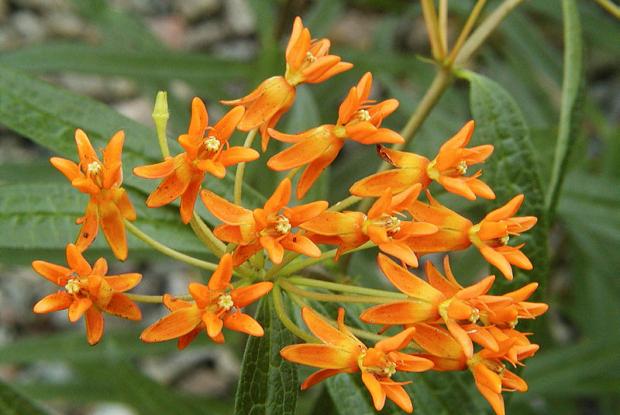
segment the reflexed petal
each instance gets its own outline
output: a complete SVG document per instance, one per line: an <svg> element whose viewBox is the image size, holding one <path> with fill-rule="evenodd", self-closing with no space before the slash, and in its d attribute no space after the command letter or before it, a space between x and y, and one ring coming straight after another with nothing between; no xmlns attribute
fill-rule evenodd
<svg viewBox="0 0 620 415"><path fill-rule="evenodd" d="M488 388L495 393L500 394L502 388L500 375L499 375L484 365L484 363L478 363L471 368L473 374L476 382L475 383Z"/></svg>
<svg viewBox="0 0 620 415"><path fill-rule="evenodd" d="M484 244L478 247L483 257L492 265L498 268L503 275L509 280L513 280L513 275L511 266L508 260L503 255L487 245Z"/></svg>
<svg viewBox="0 0 620 415"><path fill-rule="evenodd" d="M105 311L111 314L127 319L136 321L142 318L141 312L137 305L126 296L122 294L118 293L114 293L110 301L105 308Z"/></svg>
<svg viewBox="0 0 620 415"><path fill-rule="evenodd" d="M162 181L155 191L150 194L146 202L147 206L152 208L166 205L176 199L183 194L189 185L192 179L192 173L189 166L183 162L182 164L178 165L174 171Z"/></svg>
<svg viewBox="0 0 620 415"><path fill-rule="evenodd" d="M364 372L362 375L362 380L364 384L369 391L371 395L375 409L378 411L382 410L385 404L386 393L382 386L373 374L368 373Z"/></svg>
<svg viewBox="0 0 620 415"><path fill-rule="evenodd" d="M191 111L191 118L188 130L188 134L192 136L198 136L202 137L204 134L208 124L208 115L207 110L203 101L197 97L192 98Z"/></svg>
<svg viewBox="0 0 620 415"><path fill-rule="evenodd" d="M387 353L393 351L400 350L407 346L410 342L415 328L409 328L404 330L398 334L388 338L380 341L376 343L375 348Z"/></svg>
<svg viewBox="0 0 620 415"><path fill-rule="evenodd" d="M507 293L503 294L504 297L508 297L518 302L527 300L534 292L538 287L538 283L534 282L526 285L514 291Z"/></svg>
<svg viewBox="0 0 620 415"><path fill-rule="evenodd" d="M246 109L242 106L236 106L228 112L214 125L213 129L210 133L216 137L222 142L226 142L235 130L240 121L243 117Z"/></svg>
<svg viewBox="0 0 620 415"><path fill-rule="evenodd" d="M226 316L224 320L224 326L231 330L240 332L259 337L264 335L264 331L261 325L253 318L243 313L239 312L234 312Z"/></svg>
<svg viewBox="0 0 620 415"><path fill-rule="evenodd" d="M290 147L273 156L268 160L267 165L270 168L277 171L287 170L307 164L320 157L332 144L336 140L331 134L331 129L326 126L319 126L302 134L308 137Z"/></svg>
<svg viewBox="0 0 620 415"><path fill-rule="evenodd" d="M445 176L440 176L438 181L446 190L450 192L461 196L469 200L476 200L476 195L468 185L468 183L465 179L458 177L460 178Z"/></svg>
<svg viewBox="0 0 620 415"><path fill-rule="evenodd" d="M413 251L405 244L401 242L397 241L392 241L388 243L383 243L379 245L379 249L386 254L391 255L397 258L409 266L414 267L418 267L418 261L417 257Z"/></svg>
<svg viewBox="0 0 620 415"><path fill-rule="evenodd" d="M196 161L195 166L200 170L208 173L220 179L225 177L226 171L225 166L217 160L209 159L201 160Z"/></svg>
<svg viewBox="0 0 620 415"><path fill-rule="evenodd" d="M508 249L503 249L501 247L496 250L502 254L507 261L512 264L522 269L529 270L534 269L532 264L525 254L524 254L518 249L510 247L503 247Z"/></svg>
<svg viewBox="0 0 620 415"><path fill-rule="evenodd" d="M83 193L94 195L98 194L101 190L91 179L81 176L74 179L71 183L71 185L78 190Z"/></svg>
<svg viewBox="0 0 620 415"><path fill-rule="evenodd" d="M103 335L104 329L104 319L101 312L95 308L91 306L86 312L85 317L85 321L87 337L88 342L91 346L97 344L100 340Z"/></svg>
<svg viewBox="0 0 620 415"><path fill-rule="evenodd" d="M524 194L519 194L512 199L503 206L491 212L485 216L485 220L492 221L498 221L507 219L515 215L519 209L524 200Z"/></svg>
<svg viewBox="0 0 620 415"><path fill-rule="evenodd" d="M73 161L58 157L51 157L50 160L51 164L57 169L71 182L80 176L81 174L79 166Z"/></svg>
<svg viewBox="0 0 620 415"><path fill-rule="evenodd" d="M140 337L144 342L159 342L168 340L179 337L188 333L197 327L201 322L201 311L194 306L178 309L154 323L143 331Z"/></svg>
<svg viewBox="0 0 620 415"><path fill-rule="evenodd" d="M41 314L62 310L68 308L72 304L73 300L73 296L64 291L59 291L59 292L48 295L40 300L34 305L33 310L34 313Z"/></svg>
<svg viewBox="0 0 620 415"><path fill-rule="evenodd" d="M103 163L106 169L105 171L103 187L109 189L114 185L122 183L122 177L121 158L124 141L124 132L121 130L114 134L103 151Z"/></svg>
<svg viewBox="0 0 620 415"><path fill-rule="evenodd" d="M232 147L226 150L223 150L220 154L218 161L225 167L231 166L240 163L253 161L259 158L260 154L256 150L249 148L240 147Z"/></svg>
<svg viewBox="0 0 620 415"><path fill-rule="evenodd" d="M215 338L221 334L224 323L222 319L212 311L208 310L202 315L202 320L206 328L208 336L212 338Z"/></svg>
<svg viewBox="0 0 620 415"><path fill-rule="evenodd" d="M496 415L505 415L505 410L503 398L501 393L496 393L484 385L476 384L479 391L483 396L489 403L494 411Z"/></svg>
<svg viewBox="0 0 620 415"><path fill-rule="evenodd" d="M467 358L471 358L473 355L473 345L472 341L466 331L455 321L451 319L447 319L445 322L448 329L450 333L457 341L460 345L464 353Z"/></svg>
<svg viewBox="0 0 620 415"><path fill-rule="evenodd" d="M142 278L142 275L138 273L124 273L126 274L112 275L104 277L106 281L114 291L119 292L124 292L133 288L139 284Z"/></svg>
<svg viewBox="0 0 620 415"><path fill-rule="evenodd" d="M425 274L429 282L432 286L440 291L448 298L454 296L462 287L455 282L451 281L446 278L436 269L434 265L430 260L425 263ZM444 257L447 261L448 256Z"/></svg>
<svg viewBox="0 0 620 415"><path fill-rule="evenodd" d="M194 175L191 181L185 191L181 196L180 213L182 222L186 224L189 223L193 215L195 203L199 193L203 179L203 175Z"/></svg>
<svg viewBox="0 0 620 415"><path fill-rule="evenodd" d="M121 213L124 218L130 221L136 220L136 212L132 204L126 191L122 188L117 188L114 194L114 201Z"/></svg>
<svg viewBox="0 0 620 415"><path fill-rule="evenodd" d="M334 161L344 144L343 140L335 140L323 153L320 157L314 160L306 167L298 181L296 192L297 199L302 199L313 184L324 170Z"/></svg>
<svg viewBox="0 0 620 415"><path fill-rule="evenodd" d="M307 256L316 258L320 257L321 253L320 249L307 237L303 235L297 234L294 235L289 233L287 236L279 241L283 248L287 250L299 253Z"/></svg>
<svg viewBox="0 0 620 415"><path fill-rule="evenodd" d="M193 303L176 298L169 294L164 294L163 297L163 304L171 311L175 311L182 308L193 307Z"/></svg>
<svg viewBox="0 0 620 415"><path fill-rule="evenodd" d="M222 290L228 287L232 276L233 266L232 256L227 253L221 258L217 268L213 273L208 283L208 288L212 290Z"/></svg>
<svg viewBox="0 0 620 415"><path fill-rule="evenodd" d="M462 148L466 146L469 142L473 133L475 124L473 120L470 120L452 137L441 146L440 151L446 151L444 150Z"/></svg>
<svg viewBox="0 0 620 415"><path fill-rule="evenodd" d="M493 285L495 279L496 278L492 275L483 279L477 283L461 290L456 294L456 297L463 300L474 298L487 293Z"/></svg>
<svg viewBox="0 0 620 415"><path fill-rule="evenodd" d="M175 168L175 158L168 157L162 162L155 164L137 167L133 169L133 172L136 176L149 179L154 179L161 178L171 175Z"/></svg>
<svg viewBox="0 0 620 415"><path fill-rule="evenodd" d="M77 321L93 304L92 300L87 297L83 298L78 298L73 301L69 307L68 316L69 314L69 320L73 323Z"/></svg>
<svg viewBox="0 0 620 415"><path fill-rule="evenodd" d="M384 192L386 188L391 188L394 193L402 192L414 184L419 183L425 186L428 184L428 178L424 170L411 168L405 169L393 169L371 175L358 181L351 186L350 191L353 195L364 197L379 196Z"/></svg>
<svg viewBox="0 0 620 415"><path fill-rule="evenodd" d="M200 332L200 330L198 329L194 329L188 333L179 337L178 339L177 346L178 350L182 350L186 348L196 337Z"/></svg>
<svg viewBox="0 0 620 415"><path fill-rule="evenodd" d="M261 236L259 240L261 245L266 250L270 260L275 264L280 264L282 261L284 253L284 247L277 240L270 236Z"/></svg>
<svg viewBox="0 0 620 415"><path fill-rule="evenodd" d="M297 345L287 346L282 349L280 353L285 359L296 363L319 368L330 369L347 369L357 364L357 355L353 354L351 351L330 345L322 344L299 344Z"/></svg>
<svg viewBox="0 0 620 415"><path fill-rule="evenodd" d="M85 259L75 245L69 243L66 248L66 255L67 263L70 269L74 271L81 276L86 276L92 273L92 269L89 263Z"/></svg>
<svg viewBox="0 0 620 415"><path fill-rule="evenodd" d="M237 244L244 244L249 241L245 240L241 232L240 226L236 225L230 225L224 224L216 227L213 231L217 238L223 241L227 242L231 242Z"/></svg>
<svg viewBox="0 0 620 415"><path fill-rule="evenodd" d="M411 324L435 320L439 317L437 308L438 307L426 302L402 301L387 304L383 304L371 307L363 312L360 316L360 319L365 322L375 324L395 325L404 324Z"/></svg>
<svg viewBox="0 0 620 415"><path fill-rule="evenodd" d="M127 244L124 223L121 213L117 206L111 201L99 204L99 216L102 230L108 243L114 254L119 260L124 261L127 257Z"/></svg>
<svg viewBox="0 0 620 415"><path fill-rule="evenodd" d="M75 243L76 247L82 252L90 246L98 234L99 220L98 205L91 200L87 205L85 213L82 219L82 224Z"/></svg>
<svg viewBox="0 0 620 415"><path fill-rule="evenodd" d="M432 361L423 357L408 354L400 352L392 352L390 356L394 355L393 361L397 363L396 367L398 371L417 372L421 372L426 371L432 369L434 365Z"/></svg>
<svg viewBox="0 0 620 415"><path fill-rule="evenodd" d="M201 192L201 197L205 205L214 216L223 222L230 225L241 225L253 220L252 211L236 205L217 195L209 191L206 190Z"/></svg>
<svg viewBox="0 0 620 415"><path fill-rule="evenodd" d="M301 385L301 390L305 390L326 379L337 374L341 373L341 370L337 369L322 369L315 372L306 378Z"/></svg>
<svg viewBox="0 0 620 415"><path fill-rule="evenodd" d="M423 280L408 271L403 267L397 264L385 255L379 254L377 260L380 268L393 285L402 292L414 298L423 299L433 304L437 304L445 299L442 293Z"/></svg>
<svg viewBox="0 0 620 415"><path fill-rule="evenodd" d="M386 394L387 398L391 400L403 410L407 413L413 413L413 405L411 399L407 393L402 386L392 381L388 382L383 380L382 385L383 389Z"/></svg>
<svg viewBox="0 0 620 415"><path fill-rule="evenodd" d="M316 217L328 208L329 204L325 201L315 201L315 202L284 209L284 215L288 218L290 223L292 227L296 227L303 223L308 221Z"/></svg>
<svg viewBox="0 0 620 415"><path fill-rule="evenodd" d="M305 81L307 83L320 83L336 75L346 71L352 68L353 64L346 62L340 62L317 78L312 78Z"/></svg>
<svg viewBox="0 0 620 415"><path fill-rule="evenodd" d="M248 286L237 288L231 291L230 295L231 295L234 305L239 308L243 308L252 303L253 303L271 291L273 284L272 282L260 282Z"/></svg>
<svg viewBox="0 0 620 415"><path fill-rule="evenodd" d="M107 262L105 258L101 257L102 258L97 259L94 264L92 268L93 269L92 273L95 275L101 276L105 276L107 274L108 270L108 266Z"/></svg>
<svg viewBox="0 0 620 415"><path fill-rule="evenodd" d="M316 234L330 236L336 236L355 232L356 231L361 232L357 215L349 215L339 212L325 211L315 218L299 225L299 227L305 230Z"/></svg>
<svg viewBox="0 0 620 415"><path fill-rule="evenodd" d="M35 272L36 272L46 279L55 284L60 286L64 286L69 278L72 271L68 268L58 265L54 264L44 261L37 260L32 262L32 266Z"/></svg>
<svg viewBox="0 0 620 415"><path fill-rule="evenodd" d="M412 335L415 342L427 351L433 355L462 361L464 365L466 359L459 343L452 337L450 333L443 329L427 324L416 324L416 330Z"/></svg>
<svg viewBox="0 0 620 415"><path fill-rule="evenodd" d="M336 345L343 345L351 343L352 339L348 334L339 330L326 321L326 320L313 310L305 306L302 310L302 317L308 328L314 335L327 344Z"/></svg>

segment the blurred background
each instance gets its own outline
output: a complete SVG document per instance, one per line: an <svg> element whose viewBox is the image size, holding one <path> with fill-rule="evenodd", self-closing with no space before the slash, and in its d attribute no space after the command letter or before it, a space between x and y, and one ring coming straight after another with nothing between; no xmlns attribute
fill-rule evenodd
<svg viewBox="0 0 620 415"><path fill-rule="evenodd" d="M315 37L330 37L335 52L355 65L354 69L319 86L301 86L295 108L279 123L279 130L291 133L335 120L339 102L364 72L372 71L376 81L373 94L376 98L394 97L400 100L400 109L385 123L398 131L412 113L431 80L435 69L422 59L430 54L419 3L405 0L278 0L0 0L0 63L107 104L128 117L150 126L153 99L157 90L169 90L171 118L168 130L172 139L187 128L189 102L194 95L204 99L214 120L224 113L217 100L241 97L266 77L284 72L283 50L295 15L301 15ZM586 90L582 133L573 154L550 239L551 273L543 298L552 308L538 325L535 341L543 346L524 371L531 391L511 397L509 414L614 415L620 413L620 275L620 23L591 0L579 1L586 53ZM71 328L63 312L37 317L30 311L35 301L50 292L50 285L33 273L28 263L35 258L10 249L13 235L3 234L0 258L0 379L61 414L100 415L231 413L245 337L227 336L228 347L215 346L203 339L183 353L177 353L174 344L142 345L136 340L141 327L108 318L105 339L95 349L87 346L81 325ZM471 68L499 82L516 100L528 124L545 185L550 174L559 114L562 73L562 20L560 0L532 0L515 10L485 44ZM65 181L47 162L51 153L0 125L0 184ZM467 84L458 80L446 93L409 148L428 157L470 117ZM113 272L141 271L145 276L139 293L183 292L188 281L204 277L197 271L138 249L125 264L114 261ZM373 147L347 146L329 173L323 176L310 197L324 197L332 201L342 200L353 181L375 170L379 163ZM271 194L279 175L265 171L261 162L248 165L248 180L260 193ZM454 256L457 275L475 279L487 270L475 251ZM374 268L374 256L355 254L348 272L374 286L382 282L367 271ZM461 0L450 3L451 40L456 36L474 2ZM298 414L320 413L315 401L324 397L319 390L300 394ZM477 205L440 194L458 211L477 219L483 214ZM162 312L161 307L144 306L145 322L154 321ZM39 259L60 259L63 252L43 250ZM0 224L26 220L0 213ZM489 0L488 11L500 2ZM37 221L36 211L28 220Z"/></svg>

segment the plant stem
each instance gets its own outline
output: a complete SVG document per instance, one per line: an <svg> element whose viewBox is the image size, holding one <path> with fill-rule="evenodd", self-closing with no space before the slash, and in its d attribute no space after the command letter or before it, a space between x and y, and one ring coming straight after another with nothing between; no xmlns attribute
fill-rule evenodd
<svg viewBox="0 0 620 415"><path fill-rule="evenodd" d="M281 290L278 284L275 284L272 290L273 299L274 305L274 309L278 317L284 326L291 332L299 338L309 343L315 343L320 342L315 337L307 333L294 323L289 317L284 307L282 299L282 295Z"/></svg>
<svg viewBox="0 0 620 415"><path fill-rule="evenodd" d="M242 162L237 165L235 176L234 187L233 189L234 193L234 204L241 205L242 192L244 172L245 172L246 163ZM244 148L251 148L252 144L257 133L257 129L252 129L247 135L243 145Z"/></svg>
<svg viewBox="0 0 620 415"><path fill-rule="evenodd" d="M608 12L614 17L617 19L620 19L620 7L609 0L595 0L602 8Z"/></svg>
<svg viewBox="0 0 620 415"><path fill-rule="evenodd" d="M447 64L450 65L453 63L463 44L467 39L473 28L482 10L486 4L486 0L478 0L467 19L465 24L450 53L447 60Z"/></svg>
<svg viewBox="0 0 620 415"><path fill-rule="evenodd" d="M133 301L143 303L149 303L154 304L159 303L163 303L163 296L159 295L142 295L136 294L124 293L124 295ZM184 295L182 296L175 296L175 298L186 301L190 301L194 299L189 295Z"/></svg>
<svg viewBox="0 0 620 415"><path fill-rule="evenodd" d="M320 257L316 258L308 258L293 264L289 262L284 266L277 269L274 273L283 270L282 275L289 275L315 264L319 263L332 258L337 255L337 249L334 249L324 253ZM364 244L356 248L346 252L342 255L350 254L362 250L370 248L376 245L371 241L369 241ZM269 276L274 275L269 273L268 273ZM298 256L299 254L295 255Z"/></svg>
<svg viewBox="0 0 620 415"><path fill-rule="evenodd" d="M524 0L505 0L502 4L495 9L480 25L467 40L458 54L455 61L459 65L466 64L478 49L511 11Z"/></svg>
<svg viewBox="0 0 620 415"><path fill-rule="evenodd" d="M437 25L438 21L434 5L434 0L421 0L421 4L424 18L431 46L432 55L436 61L440 61L443 59L444 55L440 39L439 32Z"/></svg>
<svg viewBox="0 0 620 415"><path fill-rule="evenodd" d="M355 286L319 280L301 277L291 277L286 280L296 285L300 285L308 287L321 288L334 291L348 292L353 293L374 296L380 296L395 299L408 299L405 294L382 290Z"/></svg>
<svg viewBox="0 0 620 415"><path fill-rule="evenodd" d="M363 199L357 196L350 196L338 202L331 206L328 210L330 211L334 211L339 212L357 203Z"/></svg>
<svg viewBox="0 0 620 415"><path fill-rule="evenodd" d="M153 239L129 221L125 220L125 225L129 231L141 240L156 250L170 257L193 266L212 271L216 269L218 265L210 262L204 261L177 251Z"/></svg>
<svg viewBox="0 0 620 415"><path fill-rule="evenodd" d="M190 225L192 229L197 236L207 247L215 256L221 257L226 251L226 246L216 237L208 226L200 217L195 211L190 221Z"/></svg>
<svg viewBox="0 0 620 415"><path fill-rule="evenodd" d="M448 12L448 0L439 0L438 26L438 31L439 41L445 56L448 50L448 38L447 20Z"/></svg>
<svg viewBox="0 0 620 415"><path fill-rule="evenodd" d="M368 296L346 295L319 293L299 288L285 279L281 279L277 282L284 289L300 296L320 301L329 302L352 303L382 304L394 302L394 298L390 298L375 296Z"/></svg>

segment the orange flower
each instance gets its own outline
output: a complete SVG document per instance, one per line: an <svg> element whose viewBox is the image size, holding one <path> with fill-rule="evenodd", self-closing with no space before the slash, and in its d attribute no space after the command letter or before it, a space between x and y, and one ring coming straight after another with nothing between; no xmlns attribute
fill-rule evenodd
<svg viewBox="0 0 620 415"><path fill-rule="evenodd" d="M281 263L285 249L312 257L318 257L321 253L318 247L307 237L299 233L294 233L292 230L320 214L328 207L328 203L324 201L318 201L290 208L286 206L290 200L291 192L291 182L287 177L279 185L262 209L249 210L231 203L211 192L203 191L202 196L203 202L213 215L225 223L214 230L215 235L223 241L235 243L239 245L235 251L235 264L240 264L257 252L264 248L273 264Z"/></svg>
<svg viewBox="0 0 620 415"><path fill-rule="evenodd" d="M435 325L423 323L414 325L415 329L412 335L412 339L427 352L418 355L432 361L434 364L433 370L438 371L456 371L465 369L467 366L467 359L459 342L455 340L449 331Z"/></svg>
<svg viewBox="0 0 620 415"><path fill-rule="evenodd" d="M311 232L311 238L321 243L334 244L339 246L338 255L348 250L356 248L369 240L373 241L382 251L398 258L403 262L411 266L417 266L418 262L415 254L406 243L411 238L433 234L438 230L437 226L428 223L400 220L397 216L404 207L409 205L419 196L420 186L416 185L394 197L389 187L384 193L373 205L370 209L367 216L360 212L337 212L327 211L300 226L304 230Z"/></svg>
<svg viewBox="0 0 620 415"><path fill-rule="evenodd" d="M507 279L512 280L513 276L511 264L528 271L533 268L531 262L520 250L524 244L513 247L507 246L510 236L517 236L533 227L537 223L537 218L532 216L520 217L514 217L524 200L523 194L516 196L502 207L491 212L478 224L470 228L468 233L471 243L475 245L486 260L499 269Z"/></svg>
<svg viewBox="0 0 620 415"><path fill-rule="evenodd" d="M189 284L189 291L194 301L189 302L174 298L168 295L164 296L164 304L171 310L170 314L156 322L144 330L140 338L145 342L160 342L178 338L178 348L183 349L193 340L200 331L204 329L209 337L214 341L220 343L224 342L223 327L255 336L263 336L264 332L259 323L250 316L241 312L242 308L256 301L270 291L274 285L270 282L262 282L234 289L230 282L233 270L232 256L226 253L221 259L218 267L212 275L207 285L196 283Z"/></svg>
<svg viewBox="0 0 620 415"><path fill-rule="evenodd" d="M409 328L394 336L378 342L373 348L368 348L349 331L344 323L344 309L340 308L338 315L338 328L333 327L310 308L303 307L302 316L310 331L321 340L323 344L302 344L287 346L281 350L282 357L293 362L322 369L308 377L301 385L302 391L327 378L340 373L348 373L361 372L362 380L371 394L375 408L380 411L384 406L386 397L392 400L408 414L414 410L411 400L403 388L403 382L395 382L391 378L397 371L418 372L429 370L433 365L430 360L401 352L410 342L415 328Z"/></svg>
<svg viewBox="0 0 620 415"><path fill-rule="evenodd" d="M122 293L135 287L141 281L141 274L131 273L106 276L108 268L105 258L99 258L92 267L83 257L76 245L70 244L66 246L66 258L68 267L37 260L32 263L33 269L39 274L53 283L64 289L43 298L34 305L33 311L38 314L46 313L68 309L68 318L73 324L85 314L87 339L90 345L94 345L99 342L103 334L104 322L102 311L113 315L131 320L141 320L141 314L140 309L127 296Z"/></svg>
<svg viewBox="0 0 620 415"><path fill-rule="evenodd" d="M502 328L511 328L516 326L519 319L533 319L543 314L547 311L549 306L543 303L530 302L526 301L538 287L538 283L530 283L517 290L499 296L484 296L480 297L482 305L480 307L480 320L484 325L489 326L493 325Z"/></svg>
<svg viewBox="0 0 620 415"><path fill-rule="evenodd" d="M474 121L469 121L460 131L442 145L436 158L431 161L424 157L413 153L380 148L379 153L384 160L398 168L374 174L355 183L350 190L352 194L359 196L379 196L386 187L390 187L397 193L418 182L426 188L433 179L449 191L473 201L478 196L488 199L494 199L495 195L490 187L478 178L482 172L478 171L471 176L465 176L468 167L482 162L490 156L493 150L493 145L483 145L470 148L464 148L469 142L474 130Z"/></svg>
<svg viewBox="0 0 620 415"><path fill-rule="evenodd" d="M428 204L416 200L407 207L407 210L416 221L430 223L436 225L439 230L433 234L410 239L406 242L412 250L417 253L424 253L447 252L465 249L471 245L468 234L469 229L474 225L466 218L442 205L427 192Z"/></svg>
<svg viewBox="0 0 620 415"><path fill-rule="evenodd" d="M221 118L213 127L208 127L208 114L203 101L196 97L192 100L192 111L190 124L187 134L180 135L178 139L185 152L173 157L169 157L160 163L135 168L134 172L137 176L150 179L164 179L146 201L147 206L153 208L168 204L181 196L180 212L183 223L188 223L191 219L196 200L206 173L222 179L226 173L226 168L238 163L256 160L260 156L255 150L238 146L234 147L229 147L228 141L244 114L244 107L235 107Z"/></svg>
<svg viewBox="0 0 620 415"><path fill-rule="evenodd" d="M69 160L53 156L50 161L57 169L61 171L76 189L91 196L84 215L76 221L82 225L76 241L77 248L82 251L89 247L96 237L100 226L112 251L118 259L123 260L127 259L127 246L124 219L132 221L136 219L136 213L126 192L121 186L123 177L121 156L124 139L124 131L118 131L110 140L103 152L103 163L99 158L84 131L77 129L75 135L79 158L79 164Z"/></svg>
<svg viewBox="0 0 620 415"><path fill-rule="evenodd" d="M402 292L408 295L409 299L402 301L374 306L363 312L360 317L363 321L374 324L395 325L403 324L430 323L438 320L443 321L450 332L460 344L466 356L470 358L473 354L473 344L468 334L462 327L462 323L474 323L478 321L480 312L476 305L477 298L485 294L491 287L495 276L489 276L475 284L465 288L461 287L453 276L449 266L448 257L445 258L444 265L448 278L440 274L431 263L427 262L426 271L428 283L411 273L405 268L400 266L380 253L378 259L379 266L387 278Z"/></svg>
<svg viewBox="0 0 620 415"><path fill-rule="evenodd" d="M368 99L372 84L372 75L368 72L360 80L356 87L352 87L348 95L340 106L338 119L335 125L329 124L320 126L295 135L284 134L270 129L269 134L276 139L287 142L294 142L294 145L270 158L267 165L277 171L281 171L307 165L299 181L297 188L297 197L301 200L322 172L338 155L347 138L362 144L391 143L404 143L403 137L389 129L380 127L382 120L398 108L398 101L394 99L389 99L376 104Z"/></svg>
<svg viewBox="0 0 620 415"><path fill-rule="evenodd" d="M296 17L286 51L286 72L284 76L274 76L264 81L253 91L243 98L221 102L227 105L243 105L246 109L246 113L238 126L239 130L248 131L259 127L262 137L262 150L266 150L269 140L268 129L275 127L282 115L288 111L293 104L296 94L296 86L301 83L319 83L351 68L352 64L341 61L340 57L333 55L329 55L330 41L326 39L312 40L309 30L304 27L300 17Z"/></svg>

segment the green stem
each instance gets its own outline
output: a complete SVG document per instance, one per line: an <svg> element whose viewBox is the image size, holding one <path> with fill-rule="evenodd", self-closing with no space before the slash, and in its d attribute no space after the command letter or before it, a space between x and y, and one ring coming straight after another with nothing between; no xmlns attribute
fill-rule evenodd
<svg viewBox="0 0 620 415"><path fill-rule="evenodd" d="M321 288L333 291L347 292L352 293L396 299L408 299L405 294L382 290L355 286L319 280L301 277L291 277L286 280L296 285L317 288Z"/></svg>
<svg viewBox="0 0 620 415"><path fill-rule="evenodd" d="M216 269L218 265L210 262L204 261L177 251L153 239L129 221L125 220L125 225L130 232L138 238L156 250L170 257L193 266L212 271Z"/></svg>
<svg viewBox="0 0 620 415"><path fill-rule="evenodd" d="M158 91L156 98L152 116L155 124L158 137L159 145L162 155L164 159L170 156L169 146L168 148L166 129L169 116L167 97L167 91Z"/></svg>
<svg viewBox="0 0 620 415"><path fill-rule="evenodd" d="M608 12L614 17L617 19L620 19L620 7L609 0L595 0L602 8Z"/></svg>
<svg viewBox="0 0 620 415"><path fill-rule="evenodd" d="M338 251L337 249L334 249L324 253L320 257L316 258L308 258L304 260L299 261L295 263L288 263L278 268L272 273L266 274L270 277L281 270L283 271L281 275L289 275L297 272L301 270L317 263L323 262L336 256ZM369 241L364 244L356 248L346 252L341 255L351 254L351 253L370 248L376 245L371 241ZM297 257L300 254L296 254Z"/></svg>
<svg viewBox="0 0 620 415"><path fill-rule="evenodd" d="M292 333L303 340L309 343L317 343L320 341L313 336L307 333L294 323L289 317L284 307L282 299L282 295L281 290L278 284L275 284L272 290L273 299L274 305L274 309L278 317L284 326Z"/></svg>
<svg viewBox="0 0 620 415"><path fill-rule="evenodd" d="M349 207L350 206L355 204L362 200L363 199L357 196L350 196L338 202L331 206L328 210L331 211L339 212Z"/></svg>
<svg viewBox="0 0 620 415"><path fill-rule="evenodd" d="M192 229L196 235L207 247L213 254L219 257L223 256L226 251L226 245L223 243L216 237L208 226L200 217L195 211L190 221L190 225Z"/></svg>
<svg viewBox="0 0 620 415"><path fill-rule="evenodd" d="M469 16L450 53L447 60L448 65L451 65L461 49L461 48L471 32L482 10L486 4L486 0L477 0L477 1Z"/></svg>
<svg viewBox="0 0 620 415"><path fill-rule="evenodd" d="M246 164L247 163L243 162L238 164L235 175L234 188L233 187L234 195L234 203L241 206L242 198L242 194L243 180ZM250 148L255 138L257 133L257 129L252 129L248 134L243 145L244 148Z"/></svg>
<svg viewBox="0 0 620 415"><path fill-rule="evenodd" d="M328 302L353 303L378 304L382 304L394 302L394 298L390 298L375 296L343 295L320 293L301 289L284 279L279 279L278 284L284 289L303 297L319 301Z"/></svg>
<svg viewBox="0 0 620 415"><path fill-rule="evenodd" d="M159 295L143 295L127 293L124 293L124 295L133 301L143 303L149 303L154 304L159 303L163 303L163 296ZM189 295L184 295L182 296L175 296L175 298L185 301L190 301L194 299Z"/></svg>

